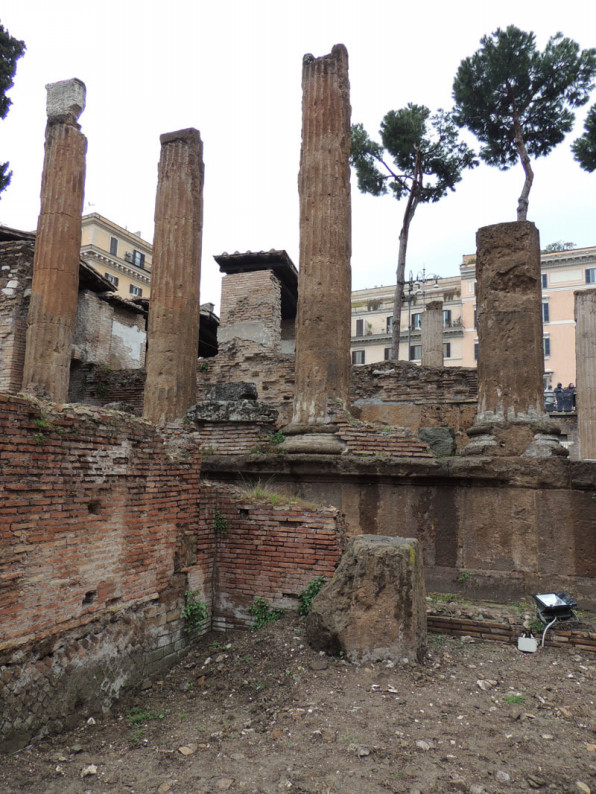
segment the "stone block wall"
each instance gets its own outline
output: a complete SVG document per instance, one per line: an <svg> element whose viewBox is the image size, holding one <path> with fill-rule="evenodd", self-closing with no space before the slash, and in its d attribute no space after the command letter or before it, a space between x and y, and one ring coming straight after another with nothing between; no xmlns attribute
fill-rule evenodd
<svg viewBox="0 0 596 794"><path fill-rule="evenodd" d="M203 482L201 495L200 540L197 560L206 559L215 545L213 626L220 629L250 625L253 620L247 610L256 598L263 598L274 607L296 607L298 594L317 576L332 576L344 549L346 532L343 517L334 507L318 507L296 500L285 499L275 494L261 498L223 485Z"/></svg>
<svg viewBox="0 0 596 794"><path fill-rule="evenodd" d="M180 616L186 587L205 578L197 568L198 507L200 460L196 436L171 428L159 433L147 423L123 414L88 408L70 408L62 412L51 405L0 394L0 711L0 737L8 749L25 745L33 735L64 727L75 709L86 715L108 708L121 689L172 663L187 645Z"/></svg>
<svg viewBox="0 0 596 794"><path fill-rule="evenodd" d="M31 265L34 253L34 240L0 242L0 391L15 393L21 388L24 363L27 314L31 289Z"/></svg>

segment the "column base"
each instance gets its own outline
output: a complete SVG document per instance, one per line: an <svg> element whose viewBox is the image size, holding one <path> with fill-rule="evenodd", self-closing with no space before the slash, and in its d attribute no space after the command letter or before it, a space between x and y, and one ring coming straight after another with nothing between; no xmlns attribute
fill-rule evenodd
<svg viewBox="0 0 596 794"><path fill-rule="evenodd" d="M285 441L278 447L279 451L288 454L319 454L336 455L343 454L347 449L346 444L337 437L337 427L333 425L321 424L308 425L290 424L280 430L286 437Z"/></svg>
<svg viewBox="0 0 596 794"><path fill-rule="evenodd" d="M568 450L561 445L559 438L560 432L559 428L553 425L548 418L536 420L534 419L519 418L507 421L480 422L468 429L467 433L471 442L460 451L462 456L481 455L491 457L509 457L548 458L554 456L568 456Z"/></svg>

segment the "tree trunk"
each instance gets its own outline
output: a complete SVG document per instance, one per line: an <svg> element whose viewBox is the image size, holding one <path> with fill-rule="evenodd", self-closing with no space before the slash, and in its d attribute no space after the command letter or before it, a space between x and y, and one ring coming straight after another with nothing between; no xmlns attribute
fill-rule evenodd
<svg viewBox="0 0 596 794"><path fill-rule="evenodd" d="M405 271L407 247L408 243L409 227L419 201L420 191L422 184L421 155L418 151L416 159L414 178L405 211L399 238L399 248L394 299L392 330L392 337L391 360L399 361L400 330L405 280Z"/></svg>
<svg viewBox="0 0 596 794"><path fill-rule="evenodd" d="M527 216L530 190L532 186L534 176L531 164L531 160L526 150L518 115L514 114L515 143L525 174L525 180L523 188L518 200L517 213L517 221L527 221Z"/></svg>

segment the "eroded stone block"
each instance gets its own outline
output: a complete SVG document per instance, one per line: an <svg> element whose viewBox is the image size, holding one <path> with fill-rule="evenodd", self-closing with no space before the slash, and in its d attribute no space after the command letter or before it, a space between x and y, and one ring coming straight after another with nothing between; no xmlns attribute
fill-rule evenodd
<svg viewBox="0 0 596 794"><path fill-rule="evenodd" d="M348 659L355 662L364 662L384 659L422 661L426 646L426 623L425 590L421 547L416 539L368 535L362 535L351 540L332 579L313 601L311 612L307 619L306 634L309 644L314 648L334 655L343 652Z"/></svg>

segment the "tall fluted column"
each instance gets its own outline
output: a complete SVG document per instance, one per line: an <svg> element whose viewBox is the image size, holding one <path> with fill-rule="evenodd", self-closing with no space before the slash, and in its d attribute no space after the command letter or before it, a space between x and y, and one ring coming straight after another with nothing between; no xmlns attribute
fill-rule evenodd
<svg viewBox="0 0 596 794"><path fill-rule="evenodd" d="M299 177L300 219L300 257L299 290L296 330L296 377L293 426L321 426L327 422L327 400L336 398L346 406L349 398L350 364L351 228L350 179L350 107L347 51L344 45L335 45L330 54L319 58L307 54L303 60L302 87L303 91L302 142Z"/></svg>
<svg viewBox="0 0 596 794"><path fill-rule="evenodd" d="M427 304L422 316L421 337L421 362L422 366L437 367L443 367L443 301L432 301Z"/></svg>
<svg viewBox="0 0 596 794"><path fill-rule="evenodd" d="M84 83L76 78L47 85L47 121L45 137L45 151L41 191L41 206L38 224L34 257L32 288L27 326L23 388L60 403L67 402L74 323L77 309L81 236L81 222L85 177L85 160L87 141L77 121L85 106L86 91Z"/></svg>
<svg viewBox="0 0 596 794"><path fill-rule="evenodd" d="M544 410L543 379L544 366L542 332L539 232L532 222L510 222L480 228L477 233L477 324L479 344L478 363L478 410L475 426L466 431L474 440L466 451L506 456L548 457L552 454L567 454L558 444L557 431Z"/></svg>
<svg viewBox="0 0 596 794"><path fill-rule="evenodd" d="M180 419L196 401L196 374L198 350L200 307L199 294L202 235L204 165L202 157L202 144L199 132L192 128L162 135L156 201L151 295L148 324L144 416L158 425Z"/></svg>
<svg viewBox="0 0 596 794"><path fill-rule="evenodd" d="M589 289L575 292L576 350L576 389L577 413L580 459L596 460L596 289Z"/></svg>

